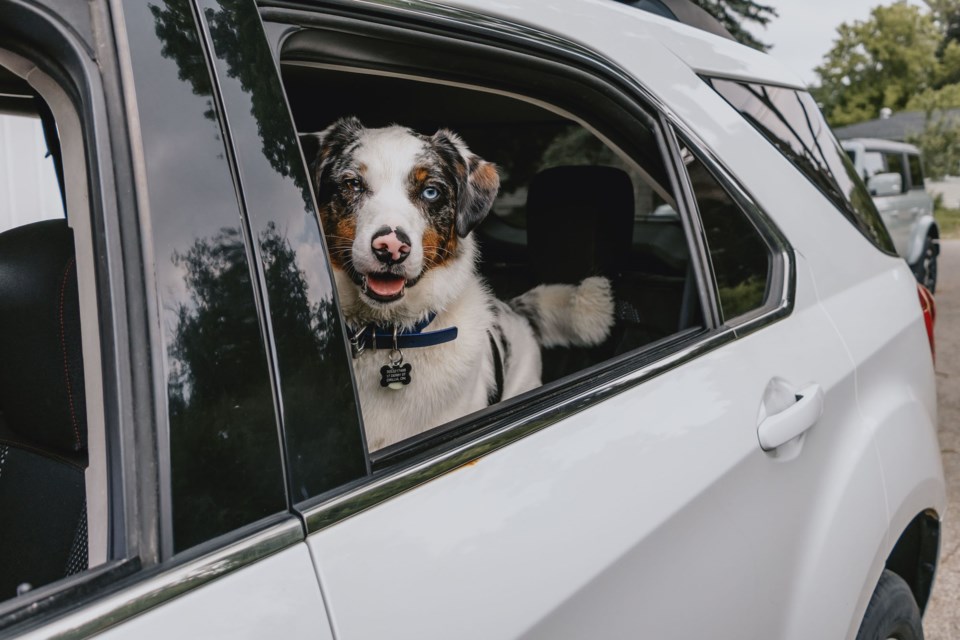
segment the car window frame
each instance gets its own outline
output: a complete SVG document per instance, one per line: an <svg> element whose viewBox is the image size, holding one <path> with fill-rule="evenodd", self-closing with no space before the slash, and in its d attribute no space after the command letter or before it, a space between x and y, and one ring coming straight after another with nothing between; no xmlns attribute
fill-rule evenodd
<svg viewBox="0 0 960 640"><path fill-rule="evenodd" d="M892 240L860 173L856 170L854 162L830 128L808 90L767 81L751 80L718 74L701 75L701 79L716 92L773 147L785 158L830 202L834 209L842 215L878 250L890 256L897 256ZM804 112L805 127L812 136L819 155L826 163L812 166L802 161L807 158L795 148L794 143L798 141L806 153L811 149L795 132L796 124L787 121L785 116L778 118L793 135L789 137L782 136L746 107L737 103L730 89L749 92L759 99L755 91L791 93ZM851 191L846 191L827 160L827 155L822 148L827 146L833 153L847 177ZM771 97L767 110L780 115L780 108ZM857 205L855 200L861 201L861 205Z"/></svg>
<svg viewBox="0 0 960 640"><path fill-rule="evenodd" d="M44 637L86 637L106 630L130 618L303 541L304 527L287 500L284 511L252 522L178 553L164 546L164 532L170 524L169 504L161 497L169 490L169 455L165 455L167 383L162 362L157 286L154 276L147 177L124 8L121 0L105 0L85 14L92 20L88 31L76 27L72 12L47 11L14 3L14 17L33 27L22 34L32 59L66 91L82 124L94 250L99 259L95 273L100 330L105 422L110 469L110 555L105 563L33 590L21 597L0 603L0 633L40 632ZM232 140L224 138L224 153L233 152ZM213 63L205 49L204 60L211 70ZM221 98L218 87L211 88L217 100ZM191 9L197 8L198 0L188 0Z"/></svg>
<svg viewBox="0 0 960 640"><path fill-rule="evenodd" d="M925 191L925 174L921 155L908 150L905 154L905 168L909 176L909 191ZM914 181L914 165L917 169L920 177L919 185Z"/></svg>
<svg viewBox="0 0 960 640"><path fill-rule="evenodd" d="M320 497L301 511L310 535L552 424L596 402L634 386L790 314L795 290L795 267L792 248L767 215L696 134L688 130L679 118L638 80L595 52L562 38L466 11L452 10L414 1L402 11L385 4L350 9L337 2L322 8L305 8L292 3L265 6L260 10L279 67L284 40L299 29L335 24L339 29L393 29L419 37L457 38L460 43L508 49L519 57L527 55L563 65L570 74L581 73L629 98L634 109L643 109L654 123L666 167L678 204L696 273L706 329L676 334L663 341L602 364L599 372L587 370L587 375L541 387L533 398L523 398L517 403L490 408L462 420L471 424L468 430L458 433L459 420L446 426L450 437L376 470L372 475ZM771 251L771 264L777 264L764 304L752 312L725 322L719 318L719 297L694 202L675 138L677 129L760 232Z"/></svg>
<svg viewBox="0 0 960 640"><path fill-rule="evenodd" d="M909 192L911 176L909 175L908 164L906 156L902 151L885 150L879 150L883 158L888 173L897 173L901 178L901 188L899 194L893 195L901 195ZM898 166L892 167L891 159L895 159Z"/></svg>
<svg viewBox="0 0 960 640"><path fill-rule="evenodd" d="M124 146L117 143L111 100L116 97L116 87L109 80L114 60L92 60L90 44L106 25L105 16L91 11L88 23L65 29L58 17L38 7L0 1L8 19L5 25L9 36L2 46L40 70L30 78L46 87L37 90L41 97L72 113L67 119L79 125L79 151L85 159L85 174L77 183L77 195L66 194L69 203L83 196L86 204L73 211L78 247L78 276L87 290L96 292L92 301L99 327L82 330L95 332L99 350L84 357L85 373L90 373L88 358L99 368L99 379L89 383L99 397L98 406L88 408L102 424L99 442L89 441L92 464L95 454L105 466L107 534L106 560L100 564L0 603L0 632L19 631L57 616L137 573L152 554L148 545L140 544L155 518L156 477L144 472L151 467L151 454L130 444L150 432L134 425L135 400L146 388L137 384L145 380L134 376L135 362L149 351L136 338L138 313L126 313L141 295L135 276L142 257L136 247L126 253L120 249L123 239L115 213L132 204L132 193L119 187L129 176L125 164L129 157ZM83 253L95 256L89 266ZM102 446L106 451L94 453L94 446Z"/></svg>

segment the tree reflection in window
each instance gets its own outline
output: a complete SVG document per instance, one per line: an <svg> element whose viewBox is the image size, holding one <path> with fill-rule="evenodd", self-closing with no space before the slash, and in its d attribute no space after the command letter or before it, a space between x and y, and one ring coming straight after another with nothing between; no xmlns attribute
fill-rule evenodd
<svg viewBox="0 0 960 640"><path fill-rule="evenodd" d="M809 93L788 88L708 78L709 83L815 185L876 247L895 255L895 250L886 228L867 190L846 153L841 148Z"/></svg>

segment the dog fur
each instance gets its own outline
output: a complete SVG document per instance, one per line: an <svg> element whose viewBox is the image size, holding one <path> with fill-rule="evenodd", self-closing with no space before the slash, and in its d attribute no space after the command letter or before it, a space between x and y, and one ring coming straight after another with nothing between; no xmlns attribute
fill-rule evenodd
<svg viewBox="0 0 960 640"><path fill-rule="evenodd" d="M374 451L488 406L492 402L517 395L541 385L541 346L592 346L605 340L613 323L613 301L608 280L596 276L577 285L540 285L507 303L495 298L477 273L478 247L471 232L489 212L500 185L495 166L473 154L456 134L444 129L428 137L398 125L370 130L350 116L313 135L320 142L312 177L342 310L349 332L371 324L406 329L436 313L426 332L456 325L459 337L444 344L403 350L403 360L412 366L412 382L398 391L380 386L380 370L387 362L389 351L365 350L353 363L369 450ZM497 355L502 365L502 388L497 389Z"/></svg>

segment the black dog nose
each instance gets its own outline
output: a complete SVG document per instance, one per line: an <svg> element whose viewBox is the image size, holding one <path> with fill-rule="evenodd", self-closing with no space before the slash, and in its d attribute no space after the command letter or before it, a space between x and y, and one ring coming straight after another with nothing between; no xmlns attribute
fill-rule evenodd
<svg viewBox="0 0 960 640"><path fill-rule="evenodd" d="M411 250L410 239L401 229L394 230L384 226L377 230L372 239L371 244L374 254L379 261L387 265L398 264L404 261L408 256Z"/></svg>

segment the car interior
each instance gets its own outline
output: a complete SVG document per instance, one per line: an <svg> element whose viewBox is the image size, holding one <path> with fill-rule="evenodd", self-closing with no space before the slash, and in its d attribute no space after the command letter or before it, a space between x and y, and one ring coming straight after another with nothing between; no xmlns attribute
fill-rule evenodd
<svg viewBox="0 0 960 640"><path fill-rule="evenodd" d="M90 301L82 305L78 285L89 289L92 272L92 254L74 251L75 236L90 237L85 197L85 169L79 137L79 123L66 95L23 58L0 51L0 64L9 64L13 70L0 66L0 123L3 127L6 158L26 163L52 162L56 185L44 197L61 201L52 207L41 207L37 194L12 180L0 229L0 372L0 510L3 514L0 536L0 601L12 598L105 561L107 521L88 521L88 503L104 514L107 500L99 377L90 385L90 367L99 365L98 356L85 357L98 338L82 335L81 326L98 326L88 317ZM39 144L21 144L33 129L43 134ZM69 224L62 210L76 211ZM65 181L65 165L76 174ZM93 416L99 428L87 431Z"/></svg>
<svg viewBox="0 0 960 640"><path fill-rule="evenodd" d="M498 297L506 300L542 283L577 283L589 276L604 275L613 282L616 305L616 324L608 341L594 348L554 348L545 351L543 377L545 383L571 375L674 334L703 325L700 304L690 265L688 244L659 151L655 146L639 162L606 142L578 118L534 101L491 91L417 78L360 73L298 61L282 65L282 74L298 133L318 132L342 116L355 115L369 128L401 124L428 135L443 127L457 132L473 152L498 165L502 187L489 215L475 231L481 247L480 272ZM317 152L308 136L301 140L308 165Z"/></svg>

